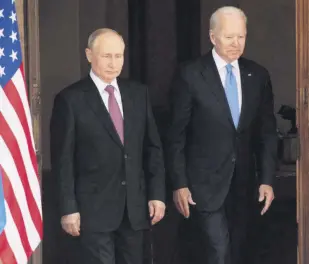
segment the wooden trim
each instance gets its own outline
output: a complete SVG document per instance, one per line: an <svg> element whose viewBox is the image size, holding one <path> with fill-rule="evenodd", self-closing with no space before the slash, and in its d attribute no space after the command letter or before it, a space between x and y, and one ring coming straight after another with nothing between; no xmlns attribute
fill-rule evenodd
<svg viewBox="0 0 309 264"><path fill-rule="evenodd" d="M41 157L41 97L40 74L39 31L39 9L38 0L29 0L25 2L24 9L24 13L26 16L26 25L25 44L26 55L25 57L27 72L26 72L29 95L31 114L32 115L33 133L39 168L39 174L41 179L42 166ZM30 262L32 264L42 264L42 242L32 256Z"/></svg>
<svg viewBox="0 0 309 264"><path fill-rule="evenodd" d="M297 113L297 120L299 129L300 149L300 156L298 160L297 177L297 196L298 200L297 207L297 219L299 228L298 247L298 264L305 264L309 263L309 184L309 126L308 103L309 75L309 30L308 32L309 24L309 0L296 0L296 71Z"/></svg>
<svg viewBox="0 0 309 264"><path fill-rule="evenodd" d="M25 41L24 37L25 33L25 28L24 19L25 21L24 12L24 0L15 0L15 5L17 16L19 33L20 37L20 42L21 46L22 54L23 61L25 61Z"/></svg>
<svg viewBox="0 0 309 264"><path fill-rule="evenodd" d="M39 19L38 0L28 0L27 3L27 44L28 42L27 51L28 81L29 94L32 117L34 129L34 139L36 146L36 150L39 151L41 150L41 140L40 136L41 132L40 126L41 122L40 118L41 112L40 72L39 47ZM41 164L39 164L40 170L41 172Z"/></svg>

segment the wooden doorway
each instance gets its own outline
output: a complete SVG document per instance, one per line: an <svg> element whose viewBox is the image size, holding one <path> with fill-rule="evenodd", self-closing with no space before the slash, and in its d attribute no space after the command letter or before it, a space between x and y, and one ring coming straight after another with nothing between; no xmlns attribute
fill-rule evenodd
<svg viewBox="0 0 309 264"><path fill-rule="evenodd" d="M304 264L309 263L309 137L309 125L308 102L309 74L309 0L296 0L296 75L297 111L297 115L299 131L299 153L297 173L297 210L298 232L298 264Z"/></svg>
<svg viewBox="0 0 309 264"><path fill-rule="evenodd" d="M297 219L299 228L298 231L299 236L298 241L298 264L304 264L309 263L309 115L308 110L309 68L309 0L295 0L296 8L296 71L297 81L296 85L297 101L297 115L300 143L297 176ZM39 37L38 33L39 29L38 4L38 0L16 0L16 3L20 5L20 16L25 23L22 28L25 29L24 47L26 62L26 72L29 91L29 95L34 123L35 141L38 152L38 156L40 159L41 145L41 130L40 113L41 109L40 104L40 88L39 45ZM33 264L41 264L41 250L38 250L33 259Z"/></svg>

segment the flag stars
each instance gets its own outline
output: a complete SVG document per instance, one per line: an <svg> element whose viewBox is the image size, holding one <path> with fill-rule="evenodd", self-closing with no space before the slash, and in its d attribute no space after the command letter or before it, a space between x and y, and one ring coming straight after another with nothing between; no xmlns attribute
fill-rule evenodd
<svg viewBox="0 0 309 264"><path fill-rule="evenodd" d="M11 33L10 38L12 39L12 43L15 43L13 42L17 41L17 32L12 31L12 35Z"/></svg>
<svg viewBox="0 0 309 264"><path fill-rule="evenodd" d="M4 76L5 74L5 70L4 72L5 68L6 67L2 67L0 64L0 78Z"/></svg>
<svg viewBox="0 0 309 264"><path fill-rule="evenodd" d="M3 37L5 37L3 31L4 33L4 28L0 29L0 39Z"/></svg>
<svg viewBox="0 0 309 264"><path fill-rule="evenodd" d="M0 48L0 60L4 55L5 57L4 52L4 48Z"/></svg>
<svg viewBox="0 0 309 264"><path fill-rule="evenodd" d="M12 20L12 25L15 21L16 23L16 12L15 14L12 10L11 15L9 18Z"/></svg>
<svg viewBox="0 0 309 264"><path fill-rule="evenodd" d="M15 62L13 61L18 60L17 55L17 50L16 53L13 49L12 51L12 54L9 56L12 58L12 62Z"/></svg>
<svg viewBox="0 0 309 264"><path fill-rule="evenodd" d="M4 18L3 11L4 13L4 9L1 9L0 12L0 18Z"/></svg>

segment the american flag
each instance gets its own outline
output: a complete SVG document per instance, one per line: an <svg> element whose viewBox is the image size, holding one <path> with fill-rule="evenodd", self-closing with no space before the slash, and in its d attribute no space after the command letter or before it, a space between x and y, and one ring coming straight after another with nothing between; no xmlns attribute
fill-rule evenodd
<svg viewBox="0 0 309 264"><path fill-rule="evenodd" d="M16 263L20 264L27 263L30 256L38 246L42 238L42 217L40 185L33 136L31 116L25 82L21 48L14 0L0 0L0 172L3 186L0 186L0 222L4 223L4 228L0 235L0 263L7 264L11 264ZM2 189L4 194L1 198Z"/></svg>

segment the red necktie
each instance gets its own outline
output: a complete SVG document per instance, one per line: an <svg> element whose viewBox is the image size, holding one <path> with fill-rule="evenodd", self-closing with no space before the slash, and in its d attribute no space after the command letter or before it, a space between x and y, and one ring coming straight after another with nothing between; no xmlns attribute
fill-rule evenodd
<svg viewBox="0 0 309 264"><path fill-rule="evenodd" d="M120 108L115 97L114 91L115 89L112 85L108 85L105 89L108 93L109 94L108 103L108 108L110 116L113 122L115 128L119 136L122 143L124 142L123 123L123 118L121 114Z"/></svg>

